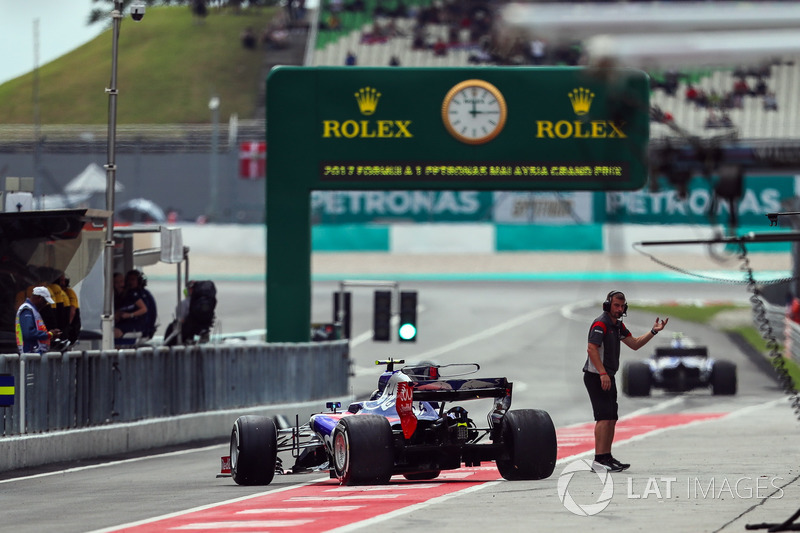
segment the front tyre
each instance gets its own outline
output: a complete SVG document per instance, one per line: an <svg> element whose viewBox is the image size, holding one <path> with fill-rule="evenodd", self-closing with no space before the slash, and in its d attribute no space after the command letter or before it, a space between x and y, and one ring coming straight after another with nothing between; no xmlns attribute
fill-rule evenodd
<svg viewBox="0 0 800 533"><path fill-rule="evenodd" d="M628 362L624 365L622 375L622 389L624 394L631 397L642 397L649 396L651 391L652 379L650 367L647 363L639 361Z"/></svg>
<svg viewBox="0 0 800 533"><path fill-rule="evenodd" d="M711 377L712 395L735 395L737 391L737 371L735 363L728 361L716 360L712 369Z"/></svg>
<svg viewBox="0 0 800 533"><path fill-rule="evenodd" d="M391 477L394 465L393 434L388 419L379 415L353 415L342 417L333 432L333 460L334 472L343 485L387 484Z"/></svg>
<svg viewBox="0 0 800 533"><path fill-rule="evenodd" d="M234 424L231 436L230 448L231 472L233 480L240 485L266 485L272 482L275 473L277 450L277 432L274 422L268 417L250 415L239 417Z"/></svg>
<svg viewBox="0 0 800 533"><path fill-rule="evenodd" d="M537 480L547 478L554 472L557 456L557 444L555 427L547 411L531 409L511 410L504 416L501 426L501 437L508 457L496 461L497 468L502 477L508 480Z"/></svg>

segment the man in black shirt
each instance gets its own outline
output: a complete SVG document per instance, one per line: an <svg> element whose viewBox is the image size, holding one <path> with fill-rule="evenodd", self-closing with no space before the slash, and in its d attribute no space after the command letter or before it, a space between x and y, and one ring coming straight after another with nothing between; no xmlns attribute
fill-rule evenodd
<svg viewBox="0 0 800 533"><path fill-rule="evenodd" d="M588 336L587 359L583 368L585 384L592 404L595 421L595 459L593 465L595 471L605 470L617 472L630 468L629 464L621 463L612 456L611 451L618 415L617 390L614 376L619 368L620 346L621 341L635 351L641 348L666 326L668 318L661 320L657 317L650 331L639 337L634 337L621 320L628 308L624 294L617 290L609 292L603 306L603 314L593 321Z"/></svg>

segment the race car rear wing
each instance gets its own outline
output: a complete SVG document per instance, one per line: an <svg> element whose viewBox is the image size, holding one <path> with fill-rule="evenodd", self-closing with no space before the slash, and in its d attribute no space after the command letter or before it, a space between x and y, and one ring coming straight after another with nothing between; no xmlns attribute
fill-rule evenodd
<svg viewBox="0 0 800 533"><path fill-rule="evenodd" d="M708 357L708 352L707 347L657 347L655 351L655 358L664 357Z"/></svg>
<svg viewBox="0 0 800 533"><path fill-rule="evenodd" d="M438 380L416 381L411 384L414 401L458 401L489 398L502 398L511 395L513 384L505 378L484 378L449 380Z"/></svg>

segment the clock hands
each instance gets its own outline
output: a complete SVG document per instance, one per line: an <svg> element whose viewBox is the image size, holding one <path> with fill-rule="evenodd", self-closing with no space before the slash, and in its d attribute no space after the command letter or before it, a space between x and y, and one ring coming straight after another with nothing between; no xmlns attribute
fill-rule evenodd
<svg viewBox="0 0 800 533"><path fill-rule="evenodd" d="M472 115L473 119L477 116L476 115L480 113L481 112L477 110L477 97L475 96L475 92L473 89L472 102L472 110L468 112Z"/></svg>

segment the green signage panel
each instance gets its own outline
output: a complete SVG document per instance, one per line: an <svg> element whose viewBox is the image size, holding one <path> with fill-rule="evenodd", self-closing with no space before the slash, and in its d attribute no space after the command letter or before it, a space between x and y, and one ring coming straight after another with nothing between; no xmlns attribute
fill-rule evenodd
<svg viewBox="0 0 800 533"><path fill-rule="evenodd" d="M647 151L649 140L649 81L645 73L632 70L588 70L580 68L485 67L440 69L331 67L279 67L270 73L267 85L267 144L268 148L267 215L267 328L269 341L308 341L310 314L310 242L309 195L312 190L632 190L641 188L647 180Z"/></svg>

